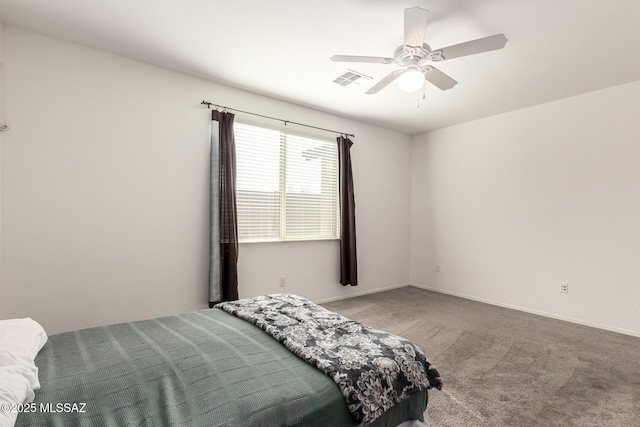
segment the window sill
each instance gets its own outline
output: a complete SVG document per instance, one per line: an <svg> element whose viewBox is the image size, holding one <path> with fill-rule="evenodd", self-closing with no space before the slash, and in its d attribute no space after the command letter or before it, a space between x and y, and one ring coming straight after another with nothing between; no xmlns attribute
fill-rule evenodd
<svg viewBox="0 0 640 427"><path fill-rule="evenodd" d="M247 240L239 241L239 244L244 245L242 244L269 243L276 243L299 242L307 242L330 241L339 241L341 238L302 238L298 239L265 239Z"/></svg>

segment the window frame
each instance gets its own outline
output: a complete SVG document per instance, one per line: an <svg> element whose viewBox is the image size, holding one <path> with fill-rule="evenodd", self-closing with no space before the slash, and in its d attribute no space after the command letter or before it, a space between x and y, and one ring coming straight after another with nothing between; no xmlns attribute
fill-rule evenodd
<svg viewBox="0 0 640 427"><path fill-rule="evenodd" d="M234 133L236 124L257 127L279 132L280 149L279 170L279 186L280 208L279 216L280 220L280 237L268 237L242 238L238 232L238 244L288 242L317 241L331 241L340 240L340 210L339 155L337 141L326 134L322 134L319 132L306 132L295 129L293 130L285 125L275 125L271 123L266 123L256 120L238 119L237 116L234 125ZM333 202L335 207L334 216L335 233L333 237L314 237L310 235L295 237L286 237L286 141L286 135L298 136L298 137L314 139L335 145L336 155L335 186L335 197ZM238 195L238 191L236 186L236 199Z"/></svg>

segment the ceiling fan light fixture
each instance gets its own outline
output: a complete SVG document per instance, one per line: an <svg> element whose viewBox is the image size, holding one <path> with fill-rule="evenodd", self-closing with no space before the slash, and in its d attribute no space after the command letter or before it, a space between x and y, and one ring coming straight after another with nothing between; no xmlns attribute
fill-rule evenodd
<svg viewBox="0 0 640 427"><path fill-rule="evenodd" d="M403 67L392 71L365 92L368 95L375 94L389 85L393 80L398 80L399 87L402 91L410 93L415 92L424 87L426 81L443 91L453 88L458 83L454 79L427 63L431 62L446 61L452 59L500 49L504 48L508 40L504 34L498 34L434 50L424 41L430 11L416 6L411 8L406 8L404 12L404 43L396 48L392 57L375 57L367 56L335 55L329 58L335 62L344 62L390 64L396 64Z"/></svg>
<svg viewBox="0 0 640 427"><path fill-rule="evenodd" d="M424 75L420 69L414 68L408 68L404 73L399 76L398 81L398 85L400 89L405 92L411 93L417 91L423 86L425 79Z"/></svg>

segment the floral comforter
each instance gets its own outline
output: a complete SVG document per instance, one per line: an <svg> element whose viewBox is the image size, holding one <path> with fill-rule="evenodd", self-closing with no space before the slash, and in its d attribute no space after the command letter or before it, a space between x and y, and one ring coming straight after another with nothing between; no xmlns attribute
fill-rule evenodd
<svg viewBox="0 0 640 427"><path fill-rule="evenodd" d="M337 383L345 398L349 409L355 421L367 426L393 405L426 388L442 389L442 380L438 372L418 347L403 338L372 328L339 315L296 295L284 294L276 294L221 303L216 306L259 327L281 343L295 354L325 373Z"/></svg>

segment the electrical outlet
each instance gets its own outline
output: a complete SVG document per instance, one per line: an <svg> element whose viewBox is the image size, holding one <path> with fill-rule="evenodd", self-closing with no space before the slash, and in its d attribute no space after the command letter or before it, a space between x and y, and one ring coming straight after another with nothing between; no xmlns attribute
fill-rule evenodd
<svg viewBox="0 0 640 427"><path fill-rule="evenodd" d="M435 267L435 271L436 273L440 273L441 269L441 266L438 264L436 264Z"/></svg>
<svg viewBox="0 0 640 427"><path fill-rule="evenodd" d="M286 285L286 276L280 276L279 281L279 286L281 287L285 287Z"/></svg>
<svg viewBox="0 0 640 427"><path fill-rule="evenodd" d="M561 283L560 286L560 292L566 294L568 294L568 283Z"/></svg>

